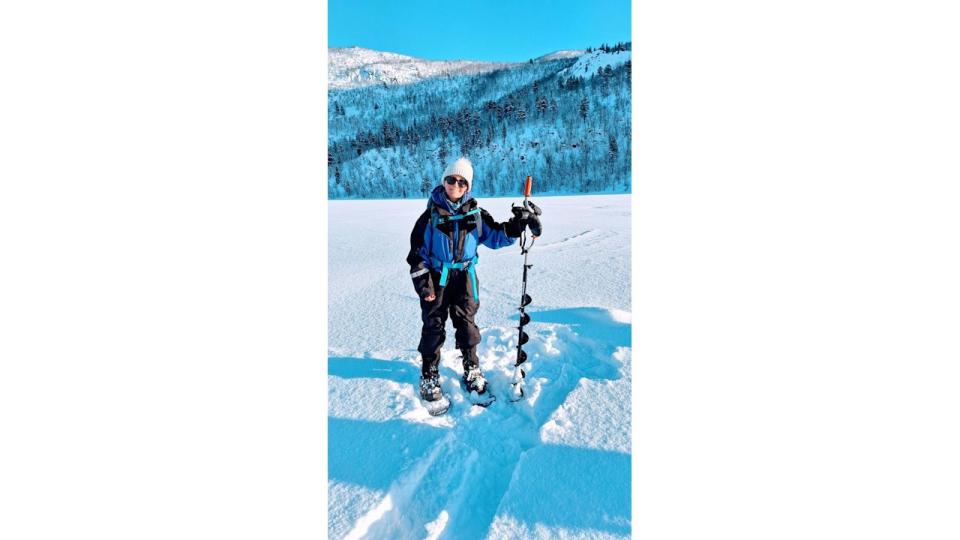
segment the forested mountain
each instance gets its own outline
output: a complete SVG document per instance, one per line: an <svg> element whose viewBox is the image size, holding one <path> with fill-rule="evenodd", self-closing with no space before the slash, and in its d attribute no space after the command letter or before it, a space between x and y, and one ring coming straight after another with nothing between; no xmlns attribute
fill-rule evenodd
<svg viewBox="0 0 960 540"><path fill-rule="evenodd" d="M484 73L435 75L411 84L381 84L356 88L336 89L338 82L332 80L329 95L329 198L423 198L439 182L444 165L461 154L470 158L474 166L474 193L480 196L517 194L526 175L533 175L536 193L622 193L631 191L630 160L631 129L630 42L584 51L564 51ZM345 71L344 78L356 75Z"/></svg>

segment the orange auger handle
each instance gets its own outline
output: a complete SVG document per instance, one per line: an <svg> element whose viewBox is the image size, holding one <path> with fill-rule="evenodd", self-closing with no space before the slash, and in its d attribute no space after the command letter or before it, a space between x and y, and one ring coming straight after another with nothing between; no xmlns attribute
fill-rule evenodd
<svg viewBox="0 0 960 540"><path fill-rule="evenodd" d="M524 196L525 198L529 198L531 194L532 190L532 176L527 176L526 178L524 192Z"/></svg>

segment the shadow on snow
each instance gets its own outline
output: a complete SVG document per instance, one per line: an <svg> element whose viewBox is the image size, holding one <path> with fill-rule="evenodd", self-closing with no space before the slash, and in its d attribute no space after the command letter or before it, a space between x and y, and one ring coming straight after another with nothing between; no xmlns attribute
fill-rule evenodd
<svg viewBox="0 0 960 540"><path fill-rule="evenodd" d="M330 357L328 363L328 375L351 379L356 378L380 378L403 384L417 383L420 371L414 364L401 361L392 361L369 358Z"/></svg>
<svg viewBox="0 0 960 540"><path fill-rule="evenodd" d="M328 457L329 479L364 486L372 489L386 491L397 478L413 463L420 459L447 430L423 424L397 420L382 422L328 417Z"/></svg>

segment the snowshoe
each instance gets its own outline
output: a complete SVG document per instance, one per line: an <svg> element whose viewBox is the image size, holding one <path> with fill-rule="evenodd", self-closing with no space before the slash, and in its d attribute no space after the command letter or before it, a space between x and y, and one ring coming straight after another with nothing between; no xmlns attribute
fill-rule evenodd
<svg viewBox="0 0 960 540"><path fill-rule="evenodd" d="M466 368L463 378L461 380L465 393L472 404L487 407L497 399L489 389L488 384L482 372L478 366Z"/></svg>
<svg viewBox="0 0 960 540"><path fill-rule="evenodd" d="M423 404L431 416L438 416L447 412L451 404L448 398L443 394L438 375L427 377L421 376L419 386L420 396Z"/></svg>

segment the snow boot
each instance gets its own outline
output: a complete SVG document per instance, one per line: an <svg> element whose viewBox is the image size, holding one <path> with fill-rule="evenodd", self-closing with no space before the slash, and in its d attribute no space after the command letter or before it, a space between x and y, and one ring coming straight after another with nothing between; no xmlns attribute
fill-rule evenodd
<svg viewBox="0 0 960 540"><path fill-rule="evenodd" d="M486 391L486 386L487 382L480 368L475 346L461 349L462 357L462 362L464 370L463 381L465 387L468 392L475 392L481 395Z"/></svg>
<svg viewBox="0 0 960 540"><path fill-rule="evenodd" d="M479 366L470 366L464 371L463 382L465 387L468 392L475 392L479 395L483 395L487 390L487 382Z"/></svg>
<svg viewBox="0 0 960 540"><path fill-rule="evenodd" d="M432 375L427 377L421 376L419 384L420 396L425 401L431 402L440 400L443 396L438 375Z"/></svg>
<svg viewBox="0 0 960 540"><path fill-rule="evenodd" d="M438 416L447 412L451 404L448 398L443 394L438 375L434 374L427 376L421 375L419 386L420 396L425 407L431 416Z"/></svg>
<svg viewBox="0 0 960 540"><path fill-rule="evenodd" d="M464 375L461 381L464 389L470 402L475 405L486 407L490 405L496 398L489 390L487 381L480 368L475 348L461 349L463 356Z"/></svg>
<svg viewBox="0 0 960 540"><path fill-rule="evenodd" d="M479 366L469 366L465 371L462 381L463 387L467 395L467 399L474 405L487 407L497 399L489 389L488 384Z"/></svg>

